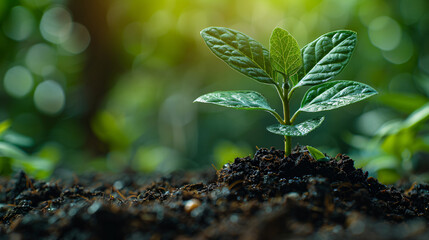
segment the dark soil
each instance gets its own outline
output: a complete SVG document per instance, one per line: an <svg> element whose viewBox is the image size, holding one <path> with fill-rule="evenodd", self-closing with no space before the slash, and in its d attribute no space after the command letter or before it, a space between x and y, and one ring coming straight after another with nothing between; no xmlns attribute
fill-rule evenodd
<svg viewBox="0 0 429 240"><path fill-rule="evenodd" d="M259 149L254 157L238 158L217 172L213 171L194 173L177 173L153 179L130 173L117 176L97 175L82 176L73 180L63 179L49 182L35 181L22 172L10 180L0 178L0 239L280 239L429 239L429 185L418 184L402 187L384 186L359 168L355 170L353 160L343 154L327 161L315 161L304 148L297 147L288 158L284 158L284 151Z"/></svg>

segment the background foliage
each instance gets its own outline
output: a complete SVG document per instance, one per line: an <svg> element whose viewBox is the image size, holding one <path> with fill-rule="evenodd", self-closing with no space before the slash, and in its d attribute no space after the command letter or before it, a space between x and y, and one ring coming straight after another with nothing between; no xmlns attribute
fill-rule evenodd
<svg viewBox="0 0 429 240"><path fill-rule="evenodd" d="M295 1L217 0L161 0L157 1L135 0L19 0L0 0L0 121L4 121L1 126L0 155L0 173L6 174L23 167L40 177L46 177L53 173L62 174L67 171L100 170L117 171L126 167L145 172L206 167L213 163L218 167L235 157L252 154L257 146L282 148L282 137L266 133L264 127L273 123L273 119L257 112L233 111L212 106L200 106L191 102L199 95L216 90L246 89L255 91L261 87L255 82L232 70L213 55L205 45L198 32L207 26L222 26L240 30L267 46L271 30L278 26L285 28L295 37L301 47L324 33L339 29L349 29L358 32L358 44L350 63L336 79L349 79L369 84L381 93L376 97L344 109L327 113L324 126L306 137L295 139L295 143L309 144L334 155L339 152L348 153L373 174L384 174L387 182L396 180L398 176L410 176L416 166L425 166L428 159L428 130L427 117L408 131L386 135L375 134L390 120L403 120L429 101L429 45L425 43L429 35L429 2L422 0L326 0L322 1L308 0ZM259 90L268 98L275 99L275 92L268 85ZM419 139L419 148L413 145L413 139ZM292 102L294 110L300 104ZM277 109L281 106L279 102L273 107ZM407 138L412 142L403 143ZM395 138L391 135L403 134Z"/></svg>

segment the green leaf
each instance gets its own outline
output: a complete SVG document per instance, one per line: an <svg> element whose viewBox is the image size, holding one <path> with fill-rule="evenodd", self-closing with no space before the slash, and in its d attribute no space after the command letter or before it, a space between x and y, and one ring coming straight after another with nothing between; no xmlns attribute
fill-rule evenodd
<svg viewBox="0 0 429 240"><path fill-rule="evenodd" d="M194 102L209 103L231 108L251 110L265 110L270 112L274 112L274 109L271 108L266 100L260 93L253 91L220 91L218 92L208 93L197 98Z"/></svg>
<svg viewBox="0 0 429 240"><path fill-rule="evenodd" d="M408 117L404 122L403 128L407 128L411 129L412 128L428 121L429 119L429 103L426 103L426 104L415 111L410 115Z"/></svg>
<svg viewBox="0 0 429 240"><path fill-rule="evenodd" d="M401 175L398 171L399 168L395 169L381 169L377 171L377 179L378 179L380 183L387 184L393 184L400 180L402 176Z"/></svg>
<svg viewBox="0 0 429 240"><path fill-rule="evenodd" d="M13 131L7 131L9 132L5 133L2 137L4 141L20 147L30 147L34 145L34 141L31 138L21 134L17 133Z"/></svg>
<svg viewBox="0 0 429 240"><path fill-rule="evenodd" d="M376 131L375 135L382 137L389 135L395 134L402 130L403 125L404 127L403 120L395 119L393 120L391 120L385 123Z"/></svg>
<svg viewBox="0 0 429 240"><path fill-rule="evenodd" d="M201 31L201 35L212 52L234 69L262 83L274 84L269 54L268 50L261 45L260 43L248 36L238 31L222 27L210 27Z"/></svg>
<svg viewBox="0 0 429 240"><path fill-rule="evenodd" d="M279 135L290 136L302 136L306 135L310 132L319 127L324 120L324 117L318 117L298 124L296 125L287 125L277 124L267 127L268 131Z"/></svg>
<svg viewBox="0 0 429 240"><path fill-rule="evenodd" d="M302 65L302 61L301 52L298 44L296 40L286 30L279 28L275 28L272 33L270 40L270 55L272 67L273 69L286 75L287 78L293 75L300 69Z"/></svg>
<svg viewBox="0 0 429 240"><path fill-rule="evenodd" d="M0 142L0 157L7 157L19 159L25 159L27 156L27 154L23 151L15 146L11 144L3 142Z"/></svg>
<svg viewBox="0 0 429 240"><path fill-rule="evenodd" d="M410 130L421 125L425 123L429 120L429 103L427 103L421 107L408 116L407 119L403 120L392 120L382 125L378 130L376 134L377 135L381 137L389 135L392 135L400 133L402 131L406 130Z"/></svg>
<svg viewBox="0 0 429 240"><path fill-rule="evenodd" d="M292 85L292 87L298 84L299 80L299 74L296 74L294 75L289 78L290 82Z"/></svg>
<svg viewBox="0 0 429 240"><path fill-rule="evenodd" d="M385 138L380 147L384 152L390 154L395 155L398 159L402 159L404 151L409 150L411 153L416 141L416 134L412 131L409 128L408 130L404 130L399 132L396 134L390 135Z"/></svg>
<svg viewBox="0 0 429 240"><path fill-rule="evenodd" d="M428 98L421 94L413 93L415 94L405 93L389 93L383 92L385 93L380 93L376 100L387 106L391 107L408 115L417 109L429 102L429 98Z"/></svg>
<svg viewBox="0 0 429 240"><path fill-rule="evenodd" d="M357 82L351 81L334 81L321 84L310 88L306 93L303 98L299 111L310 112L317 112L330 110L345 106L362 100L367 98L378 93L371 87L365 84Z"/></svg>
<svg viewBox="0 0 429 240"><path fill-rule="evenodd" d="M349 61L357 41L357 37L355 32L347 30L341 30L328 33L321 36L314 41L303 47L302 51L303 66L299 72L299 75L301 79L297 86L301 86L316 85L330 80L342 71Z"/></svg>
<svg viewBox="0 0 429 240"><path fill-rule="evenodd" d="M315 160L324 159L325 157L325 155L319 150L313 147L306 145L308 146L306 146L308 150Z"/></svg>
<svg viewBox="0 0 429 240"><path fill-rule="evenodd" d="M8 129L11 125L11 121L9 120L5 120L1 122L0 123L0 134L1 134Z"/></svg>

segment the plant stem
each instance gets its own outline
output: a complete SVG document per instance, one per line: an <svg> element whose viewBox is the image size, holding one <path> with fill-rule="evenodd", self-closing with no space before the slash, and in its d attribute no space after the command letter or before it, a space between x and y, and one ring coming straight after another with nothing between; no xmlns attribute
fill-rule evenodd
<svg viewBox="0 0 429 240"><path fill-rule="evenodd" d="M282 88L278 85L276 85L277 90L281 99L283 107L284 120L284 124L287 125L291 125L290 118L290 109L288 95L288 91L290 91L286 88ZM284 144L285 154L286 156L290 155L291 151L291 137L289 136L284 136ZM285 82L287 82L287 80L285 77Z"/></svg>
<svg viewBox="0 0 429 240"><path fill-rule="evenodd" d="M296 119L300 112L299 110L295 112L290 120L290 123L293 124L293 123Z"/></svg>
<svg viewBox="0 0 429 240"><path fill-rule="evenodd" d="M282 100L283 104L284 120L286 125L291 125L290 118L290 108L288 98L288 94L287 96L288 90L284 91L284 95ZM285 148L285 156L289 156L291 153L291 136L284 136Z"/></svg>
<svg viewBox="0 0 429 240"><path fill-rule="evenodd" d="M296 89L298 87L294 86L296 87L292 87L292 88L289 92L287 96L288 96L288 100L290 101L291 97L292 97L293 93Z"/></svg>
<svg viewBox="0 0 429 240"><path fill-rule="evenodd" d="M275 87L276 89L278 94L282 101L282 105L283 103L283 95L284 97L283 91L279 84L277 83L276 82Z"/></svg>
<svg viewBox="0 0 429 240"><path fill-rule="evenodd" d="M285 124L283 120L279 114L277 112L273 111L267 111L270 113L275 117L280 124Z"/></svg>
<svg viewBox="0 0 429 240"><path fill-rule="evenodd" d="M284 119L282 123L280 124L291 125L290 116L289 95L289 88L281 87L280 84L276 83L275 86L278 93L280 97L282 102ZM285 156L286 156L290 155L291 151L291 137L289 136L284 136L284 142ZM286 76L284 75L283 74L284 80L284 81L287 85L288 81L288 80Z"/></svg>

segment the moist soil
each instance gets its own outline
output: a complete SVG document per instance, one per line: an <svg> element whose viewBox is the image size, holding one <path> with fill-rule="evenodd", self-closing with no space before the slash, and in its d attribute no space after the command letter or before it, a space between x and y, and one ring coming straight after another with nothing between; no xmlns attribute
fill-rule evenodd
<svg viewBox="0 0 429 240"><path fill-rule="evenodd" d="M354 168L354 161L347 156L339 154L334 158L327 157L324 161L315 161L305 148L296 147L286 159L283 151L273 149L259 149L253 157L238 158L218 171L175 173L164 176L150 177L135 173L125 173L118 175L94 174L48 181L36 181L22 171L11 179L0 178L0 239L196 239L408 239L429 239L429 185L417 183L399 186L385 186L362 170Z"/></svg>

